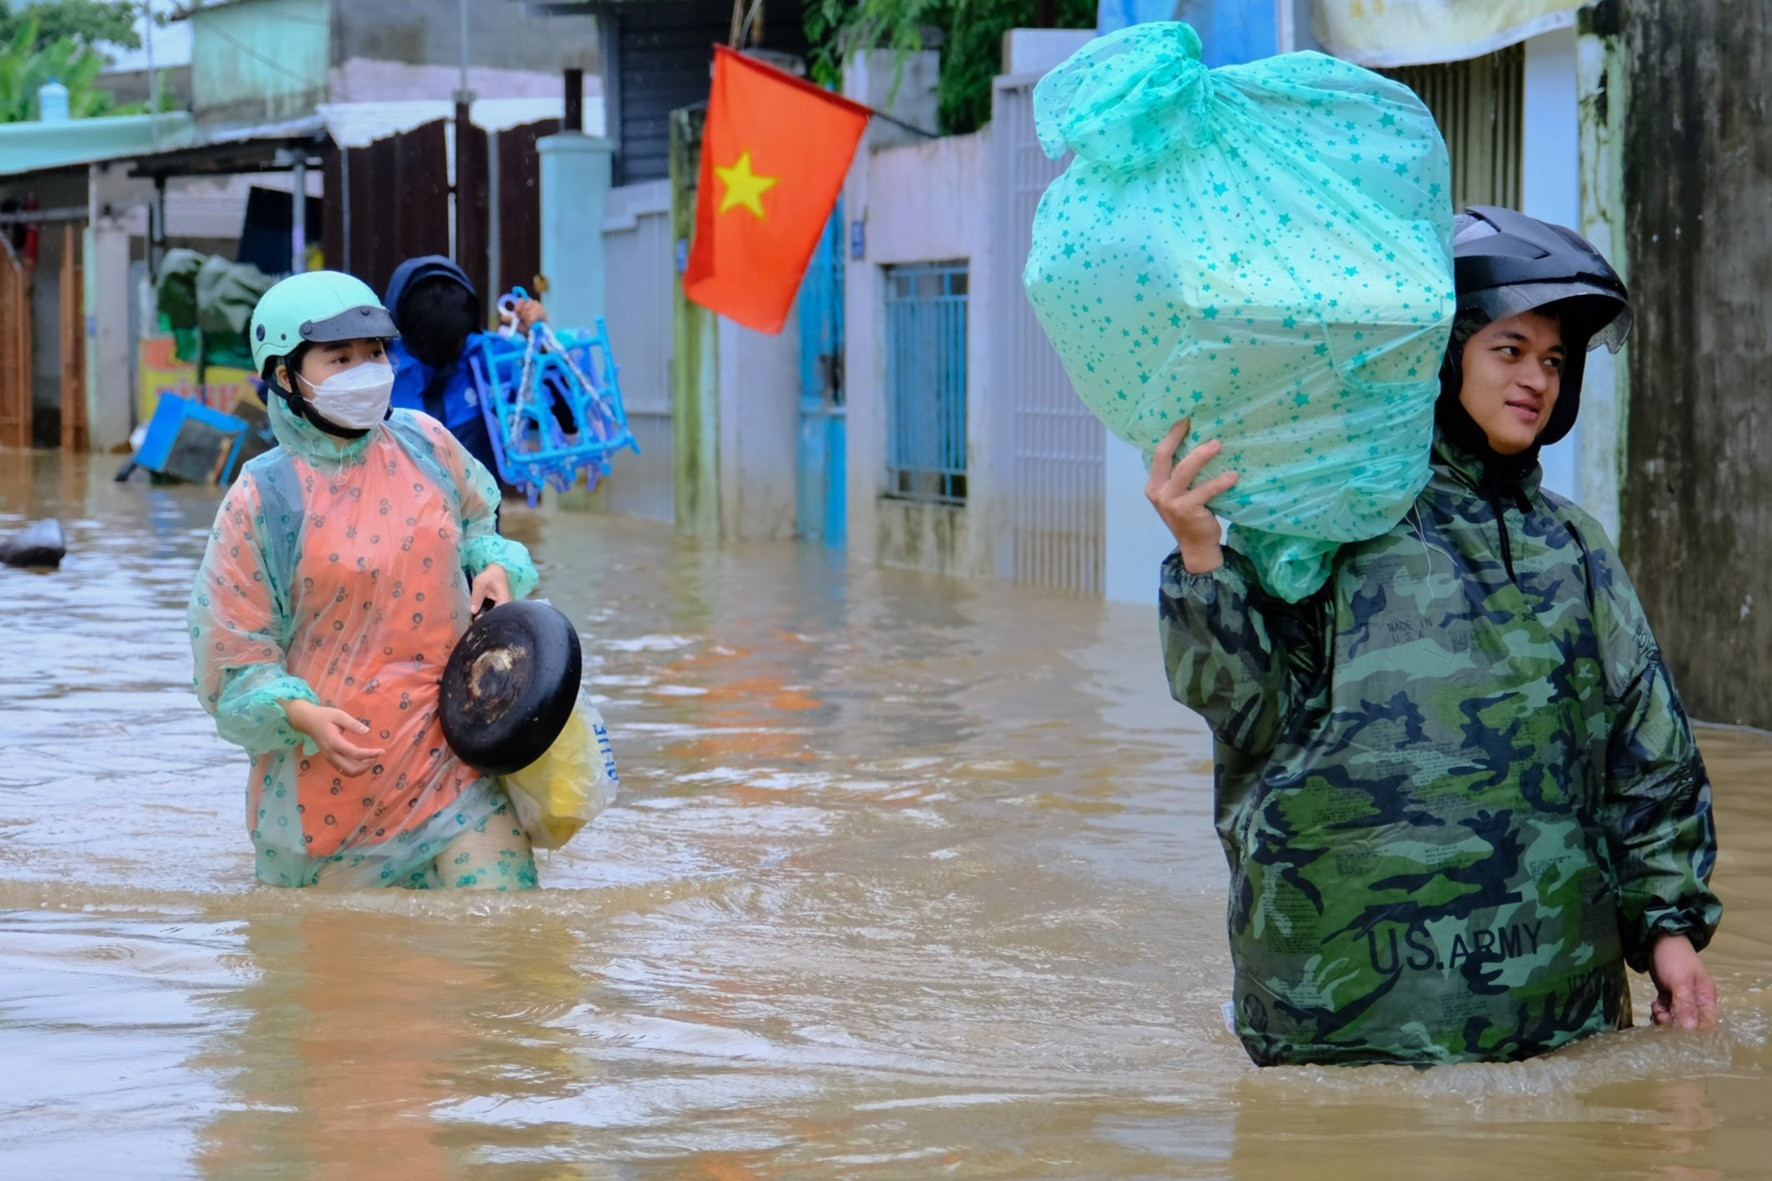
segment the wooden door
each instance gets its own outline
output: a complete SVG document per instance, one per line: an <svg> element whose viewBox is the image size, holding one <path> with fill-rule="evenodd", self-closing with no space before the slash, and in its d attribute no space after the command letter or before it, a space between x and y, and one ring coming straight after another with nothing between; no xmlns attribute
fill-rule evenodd
<svg viewBox="0 0 1772 1181"><path fill-rule="evenodd" d="M60 292L61 322L61 447L68 451L86 451L88 446L86 382L85 378L86 344L82 255L83 236L75 225L69 224L64 226Z"/></svg>
<svg viewBox="0 0 1772 1181"><path fill-rule="evenodd" d="M32 324L29 274L21 258L4 235L0 235L0 447L29 448L32 444L33 410Z"/></svg>

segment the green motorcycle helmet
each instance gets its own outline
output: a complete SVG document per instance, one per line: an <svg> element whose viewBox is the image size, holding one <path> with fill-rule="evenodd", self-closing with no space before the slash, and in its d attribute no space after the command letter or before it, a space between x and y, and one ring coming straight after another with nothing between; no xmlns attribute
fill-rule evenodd
<svg viewBox="0 0 1772 1181"><path fill-rule="evenodd" d="M368 285L350 274L323 270L292 275L273 286L257 303L248 332L255 369L263 376L270 361L290 355L303 343L325 343L356 339L393 339L399 335L391 315Z"/></svg>

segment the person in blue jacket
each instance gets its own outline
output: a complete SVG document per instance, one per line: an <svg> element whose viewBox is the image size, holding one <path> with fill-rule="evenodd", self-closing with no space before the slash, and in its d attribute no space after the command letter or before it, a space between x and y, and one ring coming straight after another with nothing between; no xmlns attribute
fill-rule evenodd
<svg viewBox="0 0 1772 1181"><path fill-rule="evenodd" d="M396 371L391 400L393 407L421 411L444 423L465 448L496 476L499 469L479 403L470 360L486 321L481 298L464 271L444 255L427 255L406 260L393 272L384 301L401 335L387 349ZM535 300L523 300L514 309L519 329L526 332L532 324L546 318L543 306Z"/></svg>

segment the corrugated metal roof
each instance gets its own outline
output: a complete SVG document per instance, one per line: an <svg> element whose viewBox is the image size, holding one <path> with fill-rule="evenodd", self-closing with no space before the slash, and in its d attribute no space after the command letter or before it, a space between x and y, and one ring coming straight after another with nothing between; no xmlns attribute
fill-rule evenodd
<svg viewBox="0 0 1772 1181"><path fill-rule="evenodd" d="M0 175L14 175L150 154L157 148L164 150L189 146L195 139L195 125L189 113L179 112L153 115L83 118L49 122L34 121L0 124Z"/></svg>
<svg viewBox="0 0 1772 1181"><path fill-rule="evenodd" d="M455 105L447 101L404 101L319 104L316 109L334 143L343 148L360 148L439 119L453 119ZM563 118L563 100L558 97L542 98L480 99L470 105L471 122L490 133L544 120ZM604 119L602 97L587 95L584 101L585 132L593 135L602 134Z"/></svg>
<svg viewBox="0 0 1772 1181"><path fill-rule="evenodd" d="M448 100L320 104L316 114L278 123L198 130L189 113L72 119L67 121L0 124L0 177L119 159L151 160L155 155L258 141L310 139L325 133L341 147L361 147L439 119L453 119L454 107ZM495 132L563 116L562 98L480 99L471 105L470 119L485 131ZM602 97L587 94L584 101L585 131L593 135L601 134L605 123Z"/></svg>

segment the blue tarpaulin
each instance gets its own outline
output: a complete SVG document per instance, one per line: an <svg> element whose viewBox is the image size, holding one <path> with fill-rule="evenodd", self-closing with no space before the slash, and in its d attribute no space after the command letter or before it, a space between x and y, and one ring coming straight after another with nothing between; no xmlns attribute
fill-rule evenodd
<svg viewBox="0 0 1772 1181"><path fill-rule="evenodd" d="M1276 11L1273 3L1253 3L1248 0L1100 0L1098 10L1098 33L1105 34L1139 23L1163 21L1185 21L1197 31L1204 47L1202 60L1209 67L1246 63L1277 54Z"/></svg>

